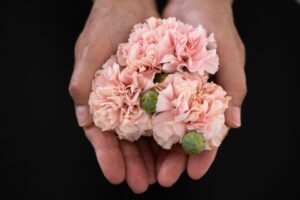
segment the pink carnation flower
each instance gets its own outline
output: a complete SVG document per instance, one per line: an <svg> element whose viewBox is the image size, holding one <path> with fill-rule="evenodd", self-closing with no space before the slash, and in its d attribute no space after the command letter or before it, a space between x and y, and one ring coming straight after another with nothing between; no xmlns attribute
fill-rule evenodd
<svg viewBox="0 0 300 200"><path fill-rule="evenodd" d="M208 81L208 75L216 73L218 69L219 61L216 51L216 43L213 34L209 34L200 24L197 28L183 23L173 18L163 19L149 18L145 23L135 25L127 43L120 44L116 56L112 56L95 75L89 100L90 109L95 124L103 131L115 131L120 139L126 139L133 142L143 135L152 135L158 144L169 150L173 144L180 142L187 131L192 130L203 133L206 141L206 149L211 149L220 145L227 132L227 128L224 124L225 120L224 113L230 99L222 88L214 83ZM143 93L154 88L158 93L156 111L152 116L140 107L140 100ZM163 82L153 84L155 74L163 71L169 74Z"/></svg>
<svg viewBox="0 0 300 200"><path fill-rule="evenodd" d="M155 140L162 148L167 149L171 149L172 145L179 142L185 133L186 130L184 122L176 121L175 122L175 117L172 111L166 111L156 115L152 118L153 134L153 136Z"/></svg>
<svg viewBox="0 0 300 200"><path fill-rule="evenodd" d="M156 107L156 111L161 112L153 116L152 121L154 138L163 148L170 149L173 144L181 141L183 136L187 130L195 130L204 134L206 141L206 150L220 145L220 143L224 137L226 132L222 131L224 127L224 112L227 107L230 97L226 96L226 92L219 86L213 83L207 82L207 77L203 77L190 73L178 73L178 72L168 76L164 82L156 85L157 90L160 90Z"/></svg>
<svg viewBox="0 0 300 200"><path fill-rule="evenodd" d="M147 130L151 129L151 119L148 113L141 109L139 103L141 93L152 87L152 79L149 79L141 74L137 73L136 69L130 68L126 68L121 72L120 67L116 62L116 57L112 57L101 67L103 68L97 71L93 82L92 89L89 100L90 110L92 114L95 125L102 129L102 131L116 131L120 139L124 138L131 141L137 140Z"/></svg>
<svg viewBox="0 0 300 200"><path fill-rule="evenodd" d="M182 23L174 18L163 19L149 18L145 23L136 25L133 30L127 43L124 43L120 45L117 53L118 61L121 66L133 66L138 67L140 72L149 71L159 72L162 70L166 72L172 73L176 71L181 71L185 67L191 72L196 72L200 75L204 75L206 73L214 74L218 69L219 60L216 51L216 43L213 34L208 35L206 30L200 25L195 28L190 25Z"/></svg>
<svg viewBox="0 0 300 200"><path fill-rule="evenodd" d="M222 87L212 82L208 82L203 84L201 88L199 88L196 96L189 108L188 115L184 120L187 124L187 130L195 130L203 133L206 140L206 149L211 149L220 145L225 136L227 132L226 129L228 128L224 125L225 121L224 111L228 108L229 99L231 99L223 89Z"/></svg>

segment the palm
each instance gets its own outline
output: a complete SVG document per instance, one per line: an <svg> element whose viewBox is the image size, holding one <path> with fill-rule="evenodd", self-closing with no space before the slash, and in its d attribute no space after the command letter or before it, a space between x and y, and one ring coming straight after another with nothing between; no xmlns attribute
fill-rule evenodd
<svg viewBox="0 0 300 200"><path fill-rule="evenodd" d="M169 152L163 152L159 154L157 159L159 168L158 175L158 180L162 185L166 186L170 186L174 184L183 171L187 168L187 171L190 177L194 179L198 179L202 177L206 173L213 161L217 152L217 148L211 151L207 151L197 156L188 156L183 152L181 147L177 146ZM170 2L166 8L163 14L163 18L171 17L175 17L181 20L186 23L196 26L203 22L200 18L200 14L199 17L195 17L192 12L199 13L199 8L194 8L193 5L188 5L185 9L185 2L178 3L176 2ZM202 19L208 20L207 16L203 15ZM210 24L210 22L207 23Z"/></svg>
<svg viewBox="0 0 300 200"><path fill-rule="evenodd" d="M112 1L104 0L96 0L83 32L77 42L75 52L75 67L69 89L75 103L76 113L79 124L84 128L85 133L95 150L98 161L104 175L111 183L116 184L123 182L125 178L129 186L134 192L139 193L146 191L148 185L153 183L157 180L162 185L167 187L173 185L177 180L185 169L187 169L189 176L194 179L198 179L204 175L214 160L217 150L207 151L198 156L187 156L179 145L175 145L170 151L163 150L150 138L142 138L136 142L132 143L123 140L119 140L113 133L103 132L93 124L87 105L92 81L95 73L99 68L111 55L115 53L119 43L126 41L133 25L143 21L152 16L159 17L153 1L145 0ZM202 1L180 1L174 0L169 3L164 12L164 17L174 16L185 22L195 25L201 23L211 31L218 33L217 38L219 46L219 51L221 66L219 71L216 77L218 82L234 97L232 101L234 106L240 106L242 102L245 91L235 86L247 86L242 82L245 80L243 72L243 57L239 38L232 22L232 17L230 14L223 18L222 23L218 22L220 16L215 11L211 12L207 12L208 8L204 8L198 3ZM231 127L239 127L238 123L234 123L232 115L227 113L226 118L227 125ZM212 0L204 2L214 2ZM223 36L227 40L222 40ZM219 1L214 3L218 5Z"/></svg>
<svg viewBox="0 0 300 200"><path fill-rule="evenodd" d="M155 182L155 168L154 159L150 145L146 139L142 139L137 142L133 143L118 140L115 134L103 132L92 123L91 117L88 113L88 108L87 104L92 80L95 73L104 62L116 51L118 44L127 40L130 31L134 24L141 22L152 16L158 17L153 1L137 1L132 0L128 1L117 1L113 2L107 1L95 1L93 8L84 29L77 42L75 50L75 67L70 85L70 92L75 102L77 116L79 123L84 129L85 133L95 150L98 161L104 175L111 183L116 184L121 183L125 179L134 192L138 193L143 192L147 189L148 185Z"/></svg>
<svg viewBox="0 0 300 200"><path fill-rule="evenodd" d="M240 106L246 91L245 77L243 68L244 64L244 52L242 43L235 28L229 1L219 2L221 1L196 1L190 0L184 1L172 0L164 10L163 17L175 17L184 22L184 23L188 23L194 26L201 24L210 32L214 31L218 46L218 52L220 59L220 67L218 72L216 75L216 82L224 87L233 98L231 101L231 106ZM187 160L187 170L190 177L194 179L199 179L206 173L213 161L217 153L217 149L205 152L199 156L190 156L187 158L184 154L176 153L172 156L169 155L165 160L164 163L172 163L171 161L167 162L167 159L176 161L179 163L183 163ZM233 119L229 108L226 114L226 122L229 127L237 128L241 125ZM172 173L179 174L179 169L178 171ZM162 171L164 166L162 166L161 171ZM171 166L170 168L167 170L171 170Z"/></svg>

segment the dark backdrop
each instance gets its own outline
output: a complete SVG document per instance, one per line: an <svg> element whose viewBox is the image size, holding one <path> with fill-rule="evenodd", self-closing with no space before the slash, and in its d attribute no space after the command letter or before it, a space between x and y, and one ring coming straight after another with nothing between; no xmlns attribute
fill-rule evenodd
<svg viewBox="0 0 300 200"><path fill-rule="evenodd" d="M105 180L99 168L92 149L81 130L76 124L72 102L67 89L73 65L73 50L75 42L82 29L89 12L91 4L88 0L57 1L1 1L0 14L1 27L0 32L1 97L0 170L0 199L116 199L158 199L162 198L197 199L268 199L272 197L281 197L285 199L297 199L295 195L299 194L299 148L299 97L299 82L298 73L300 65L299 59L300 55L299 46L300 5L291 0L262 1L258 0L236 0L234 7L236 23L247 50L247 62L246 67L249 91L243 107L243 127L237 130L232 130L224 142L212 167L205 177L198 181L191 181L185 173L172 188L167 189L154 185L143 195L134 195L125 184L113 186Z"/></svg>

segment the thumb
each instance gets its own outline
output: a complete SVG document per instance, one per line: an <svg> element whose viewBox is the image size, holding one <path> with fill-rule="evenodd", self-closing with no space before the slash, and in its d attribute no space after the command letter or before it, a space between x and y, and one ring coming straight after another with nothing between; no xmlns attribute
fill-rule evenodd
<svg viewBox="0 0 300 200"><path fill-rule="evenodd" d="M229 108L226 110L225 115L226 125L232 128L237 128L241 126L241 107L245 96L247 92L246 79L244 68L245 58L245 52L244 47L242 43L239 38L238 38L236 47L232 47L232 44L224 43L219 44L220 50L219 54L220 58L220 68L216 75L216 80L218 84L222 85L227 92L232 98L229 103Z"/></svg>
<svg viewBox="0 0 300 200"><path fill-rule="evenodd" d="M103 46L107 46L106 41L99 38L85 38L89 36L87 36L83 33L78 40L76 45L75 52L75 64L74 69L70 83L69 88L70 95L72 96L75 106L75 110L79 126L85 127L90 126L92 122L88 104L89 95L91 90L92 83L95 73L101 66L109 57L112 52L109 48L103 48Z"/></svg>
<svg viewBox="0 0 300 200"><path fill-rule="evenodd" d="M101 66L110 56L114 50L109 40L105 39L107 36L105 33L105 28L102 23L98 19L98 15L97 10L94 6L88 19L84 29L76 43L75 52L75 62L74 69L71 80L69 86L69 92L73 99L75 105L75 109L77 120L79 125L83 127L89 127L92 123L92 118L89 111L88 101L93 79L95 73Z"/></svg>

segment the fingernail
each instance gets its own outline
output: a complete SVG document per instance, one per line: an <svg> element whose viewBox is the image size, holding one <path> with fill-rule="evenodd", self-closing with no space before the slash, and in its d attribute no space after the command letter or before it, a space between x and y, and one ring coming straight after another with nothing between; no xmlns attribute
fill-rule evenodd
<svg viewBox="0 0 300 200"><path fill-rule="evenodd" d="M89 110L87 106L76 106L75 111L76 109L76 115L79 126L84 126L88 123L90 115Z"/></svg>
<svg viewBox="0 0 300 200"><path fill-rule="evenodd" d="M230 108L231 110L231 115L233 124L237 127L240 127L241 125L241 109L238 107L232 107Z"/></svg>

